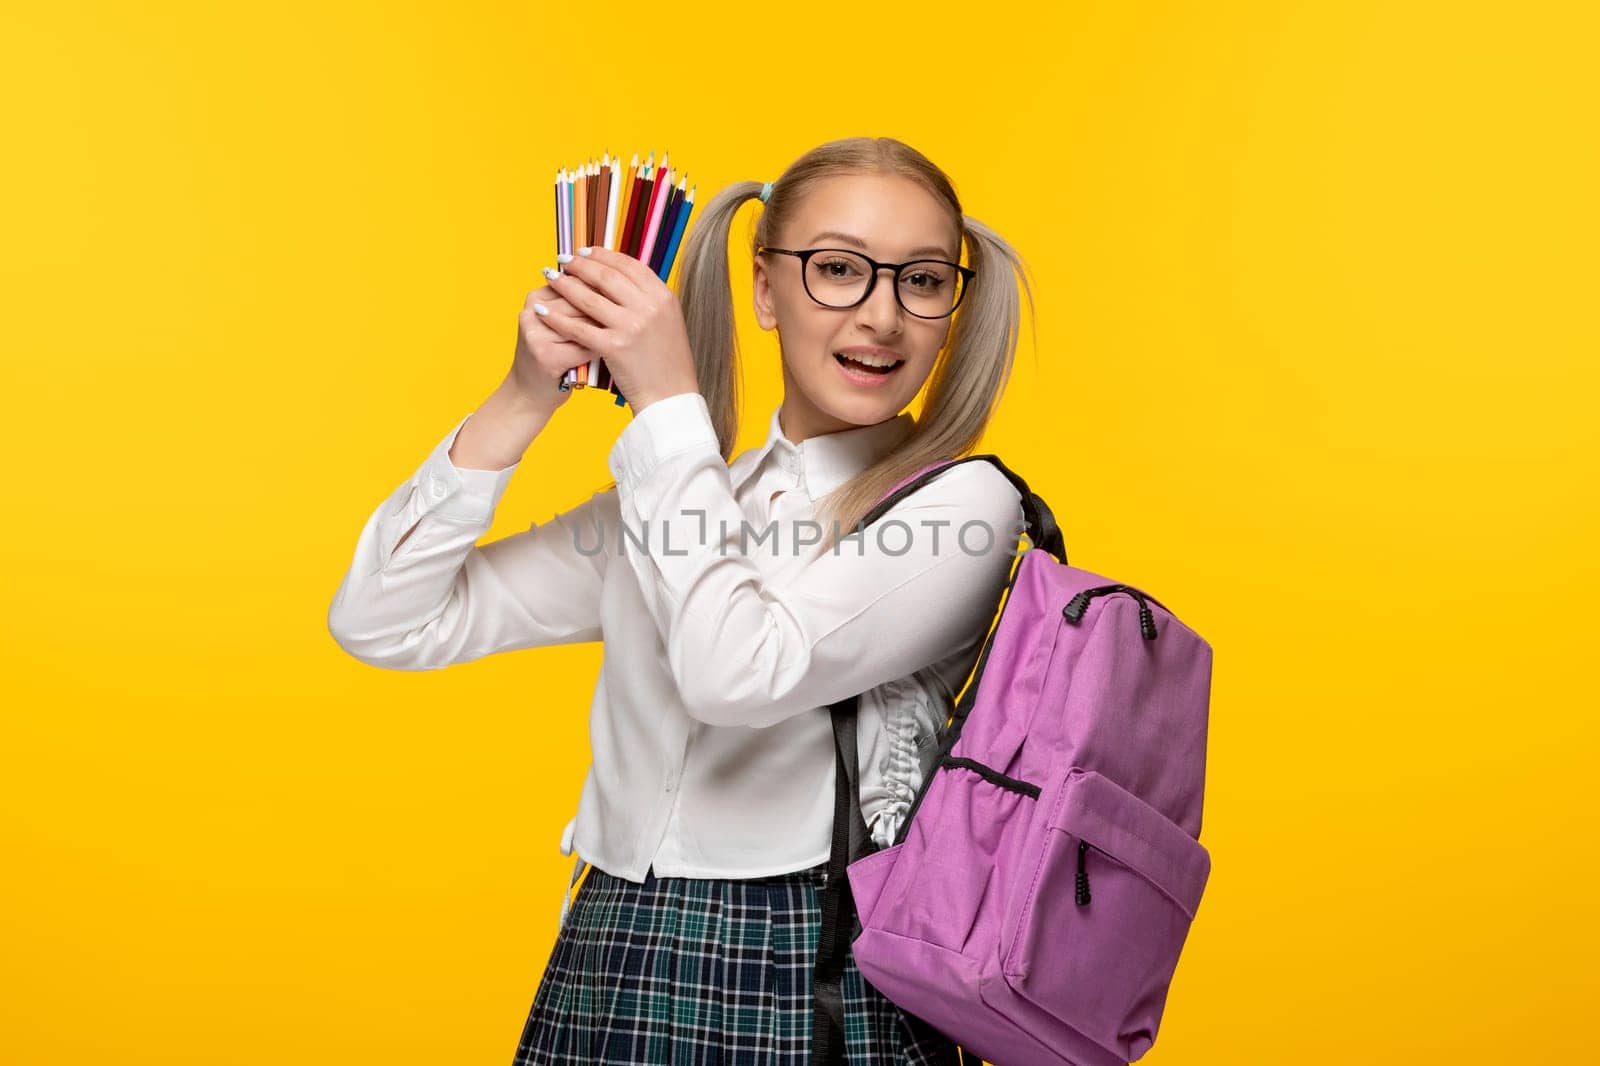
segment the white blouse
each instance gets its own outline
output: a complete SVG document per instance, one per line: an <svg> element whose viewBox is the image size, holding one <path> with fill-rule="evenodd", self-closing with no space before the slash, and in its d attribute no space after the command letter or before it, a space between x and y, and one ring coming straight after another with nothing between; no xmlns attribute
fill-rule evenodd
<svg viewBox="0 0 1600 1066"><path fill-rule="evenodd" d="M815 502L892 449L915 427L911 414L794 444L783 436L775 409L764 445L725 462L703 396L693 391L652 403L624 426L607 459L618 485L523 531L476 547L518 463L497 472L457 468L447 456L465 417L368 519L329 611L328 628L341 648L366 664L402 670L434 669L507 650L603 640L605 650L589 713L592 762L560 849L623 879L642 882L651 866L658 877L745 878L803 870L827 861L831 846L836 761L828 704L857 693L862 814L880 847L891 843L937 751L937 738L976 659L1009 576L1023 523L1020 495L988 462L962 463L903 499L866 531L823 551Z"/></svg>

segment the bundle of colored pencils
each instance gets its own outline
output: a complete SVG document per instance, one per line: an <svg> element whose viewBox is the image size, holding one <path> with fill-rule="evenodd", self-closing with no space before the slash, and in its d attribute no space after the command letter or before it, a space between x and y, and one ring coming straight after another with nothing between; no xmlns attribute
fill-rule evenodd
<svg viewBox="0 0 1600 1066"><path fill-rule="evenodd" d="M664 153L660 167L655 166L653 150L642 165L636 152L628 168L629 180L625 180L619 160L606 153L601 160L558 172L555 187L558 254L574 255L578 247L597 246L626 253L647 264L664 283L669 277L694 204L695 186L685 187L687 179L668 167L669 153ZM616 405L627 402L615 386L601 359L567 370L559 388L601 387L617 394Z"/></svg>

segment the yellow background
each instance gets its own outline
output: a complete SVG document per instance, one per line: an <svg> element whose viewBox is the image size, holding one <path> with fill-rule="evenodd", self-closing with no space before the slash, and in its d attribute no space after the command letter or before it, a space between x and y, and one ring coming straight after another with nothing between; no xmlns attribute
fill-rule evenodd
<svg viewBox="0 0 1600 1066"><path fill-rule="evenodd" d="M768 180L812 144L855 133L899 136L948 168L969 211L1011 239L1034 268L1040 319L985 448L1008 458L1056 508L1073 562L1151 589L1215 646L1205 842L1215 866L1150 1064L1593 1062L1596 724L1589 608L1596 596L1596 26L1591 4L1351 3L1075 3L1028 10L968 4L642 6L618 32L608 8L577 4L10 4L0 16L6 485L5 729L0 740L0 1059L24 1064L508 1063L549 953L569 866L556 848L587 767L586 712L600 647L532 650L422 675L375 670L341 654L324 618L363 521L504 374L522 301L553 254L551 175L593 154L668 149L705 196L733 179ZM579 501L608 478L603 456L629 415L604 393L577 397L527 455L494 520L497 538ZM748 360L745 444L758 444L779 391L774 347L739 297Z"/></svg>

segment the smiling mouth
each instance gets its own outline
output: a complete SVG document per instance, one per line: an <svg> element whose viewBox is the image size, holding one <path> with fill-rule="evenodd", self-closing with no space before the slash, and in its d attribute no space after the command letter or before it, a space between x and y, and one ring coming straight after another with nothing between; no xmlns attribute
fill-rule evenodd
<svg viewBox="0 0 1600 1066"><path fill-rule="evenodd" d="M841 353L836 352L833 357L844 367L869 373L886 376L905 363L904 359L897 360L890 364L881 366L867 363Z"/></svg>

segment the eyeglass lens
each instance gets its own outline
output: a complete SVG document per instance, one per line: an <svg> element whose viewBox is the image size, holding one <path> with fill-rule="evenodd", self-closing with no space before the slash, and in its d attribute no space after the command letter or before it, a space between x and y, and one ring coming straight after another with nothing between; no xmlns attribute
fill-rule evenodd
<svg viewBox="0 0 1600 1066"><path fill-rule="evenodd" d="M872 267L865 258L844 250L825 250L811 256L806 268L804 278L808 292L818 302L834 308L848 308L860 302L873 275ZM963 276L950 264L937 260L922 260L903 265L898 277L899 297L906 310L915 315L932 318L947 316L957 305Z"/></svg>

